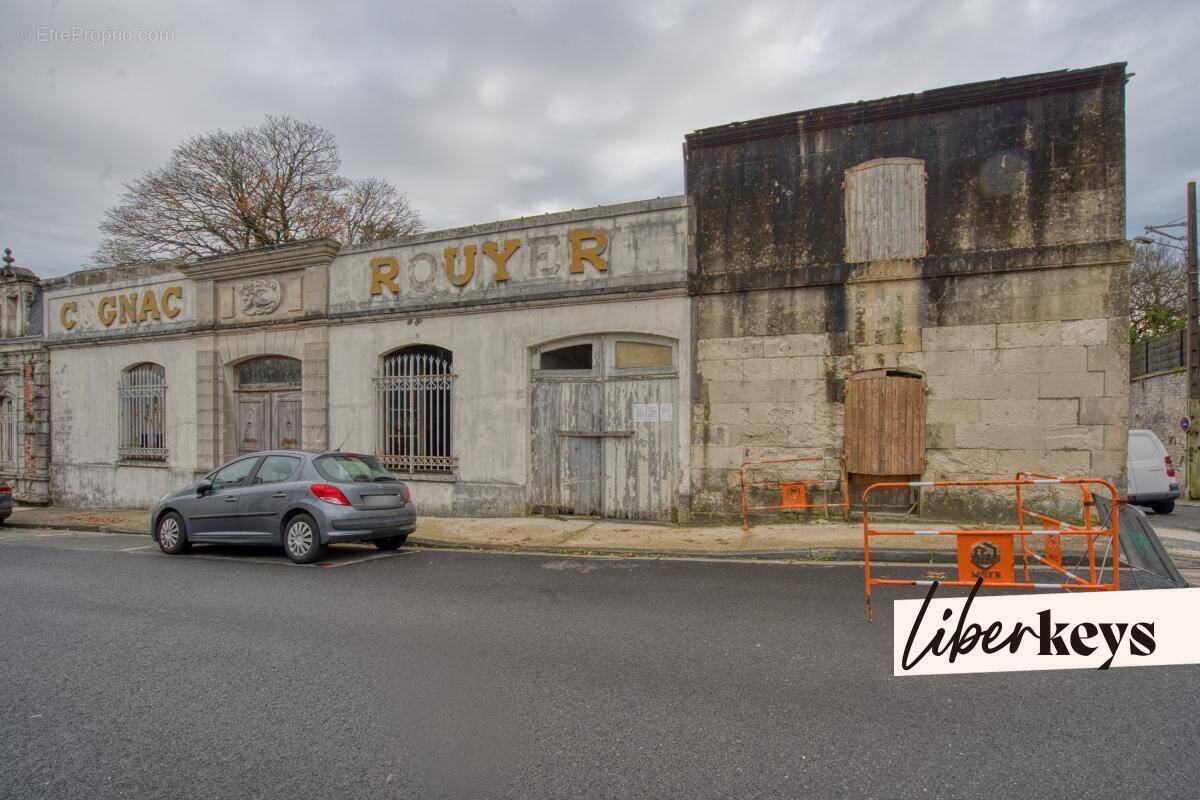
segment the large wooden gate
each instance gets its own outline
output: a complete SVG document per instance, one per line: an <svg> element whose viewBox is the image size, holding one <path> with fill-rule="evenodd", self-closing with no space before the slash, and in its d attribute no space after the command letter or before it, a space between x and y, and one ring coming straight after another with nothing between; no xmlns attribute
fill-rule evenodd
<svg viewBox="0 0 1200 800"><path fill-rule="evenodd" d="M535 512L617 518L669 520L676 516L678 484L678 419L677 414L678 380L674 367L674 345L634 342L638 349L617 346L631 344L625 337L605 336L550 346L533 354L531 506Z"/></svg>
<svg viewBox="0 0 1200 800"><path fill-rule="evenodd" d="M857 504L867 484L882 481L908 481L920 476L925 469L925 403L924 384L922 376L902 371L881 369L858 373L849 379L846 386L844 454L852 500ZM901 504L905 499L898 496L891 498L878 498Z"/></svg>

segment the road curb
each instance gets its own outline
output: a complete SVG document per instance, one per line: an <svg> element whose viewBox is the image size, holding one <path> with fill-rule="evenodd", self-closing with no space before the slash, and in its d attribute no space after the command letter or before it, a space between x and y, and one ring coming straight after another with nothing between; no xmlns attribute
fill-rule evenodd
<svg viewBox="0 0 1200 800"><path fill-rule="evenodd" d="M690 558L732 560L779 560L817 562L863 562L863 549L851 547L819 547L776 550L696 550L672 548L628 548L572 547L472 543L410 536L408 544L422 548L569 556L612 556ZM948 565L956 563L956 554L948 551L935 551L894 548L872 548L873 561L912 564ZM101 523L36 523L10 520L3 521L3 526L12 528L62 530L148 536L148 531ZM1182 569L1200 568L1200 558L1171 553L1176 565Z"/></svg>
<svg viewBox="0 0 1200 800"><path fill-rule="evenodd" d="M862 548L795 548L783 550L721 550L713 551L667 548L648 549L634 548L571 547L525 545L482 544L410 537L407 544L428 549L445 549L568 556L579 555L690 558L733 560L789 560L815 562L862 562L863 554ZM956 562L954 553L914 550L873 548L872 559L884 562L927 564L946 564Z"/></svg>
<svg viewBox="0 0 1200 800"><path fill-rule="evenodd" d="M20 521L13 521L11 518L2 522L2 527L26 529L63 530L90 532L98 532L148 536L149 532L145 530L128 528L118 525L99 523L35 523Z"/></svg>

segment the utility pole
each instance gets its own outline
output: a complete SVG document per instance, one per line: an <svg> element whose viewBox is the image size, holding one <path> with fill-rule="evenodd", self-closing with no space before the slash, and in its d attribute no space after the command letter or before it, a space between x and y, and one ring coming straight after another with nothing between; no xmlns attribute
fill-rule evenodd
<svg viewBox="0 0 1200 800"><path fill-rule="evenodd" d="M1196 182L1187 183L1186 254L1187 278L1187 352L1188 416L1193 422L1187 433L1188 449L1187 479L1188 485L1185 495L1190 499L1200 498L1200 434L1196 431L1195 420L1200 419L1200 327L1198 323L1198 282L1197 235L1197 203Z"/></svg>

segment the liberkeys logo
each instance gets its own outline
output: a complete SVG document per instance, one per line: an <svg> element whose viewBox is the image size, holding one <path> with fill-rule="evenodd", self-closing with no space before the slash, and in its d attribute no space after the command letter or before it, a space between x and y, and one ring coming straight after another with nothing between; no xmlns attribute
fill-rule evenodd
<svg viewBox="0 0 1200 800"><path fill-rule="evenodd" d="M1200 589L1183 589L978 597L979 581L967 597L939 597L936 581L923 599L895 601L893 674L897 676L1064 669L1106 669L1121 667L1200 663ZM986 570L990 554L980 552L976 566Z"/></svg>

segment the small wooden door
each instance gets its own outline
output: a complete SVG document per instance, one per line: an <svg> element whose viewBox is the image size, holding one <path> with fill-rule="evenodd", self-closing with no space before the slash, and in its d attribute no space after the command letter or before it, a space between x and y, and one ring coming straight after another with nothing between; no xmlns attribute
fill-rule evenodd
<svg viewBox="0 0 1200 800"><path fill-rule="evenodd" d="M907 481L919 477L925 470L925 399L923 378L919 375L896 370L873 370L854 375L847 381L845 403L845 460L852 498L860 503L863 489L871 483L889 481ZM902 505L909 492L893 492L890 498L871 496L873 501Z"/></svg>

